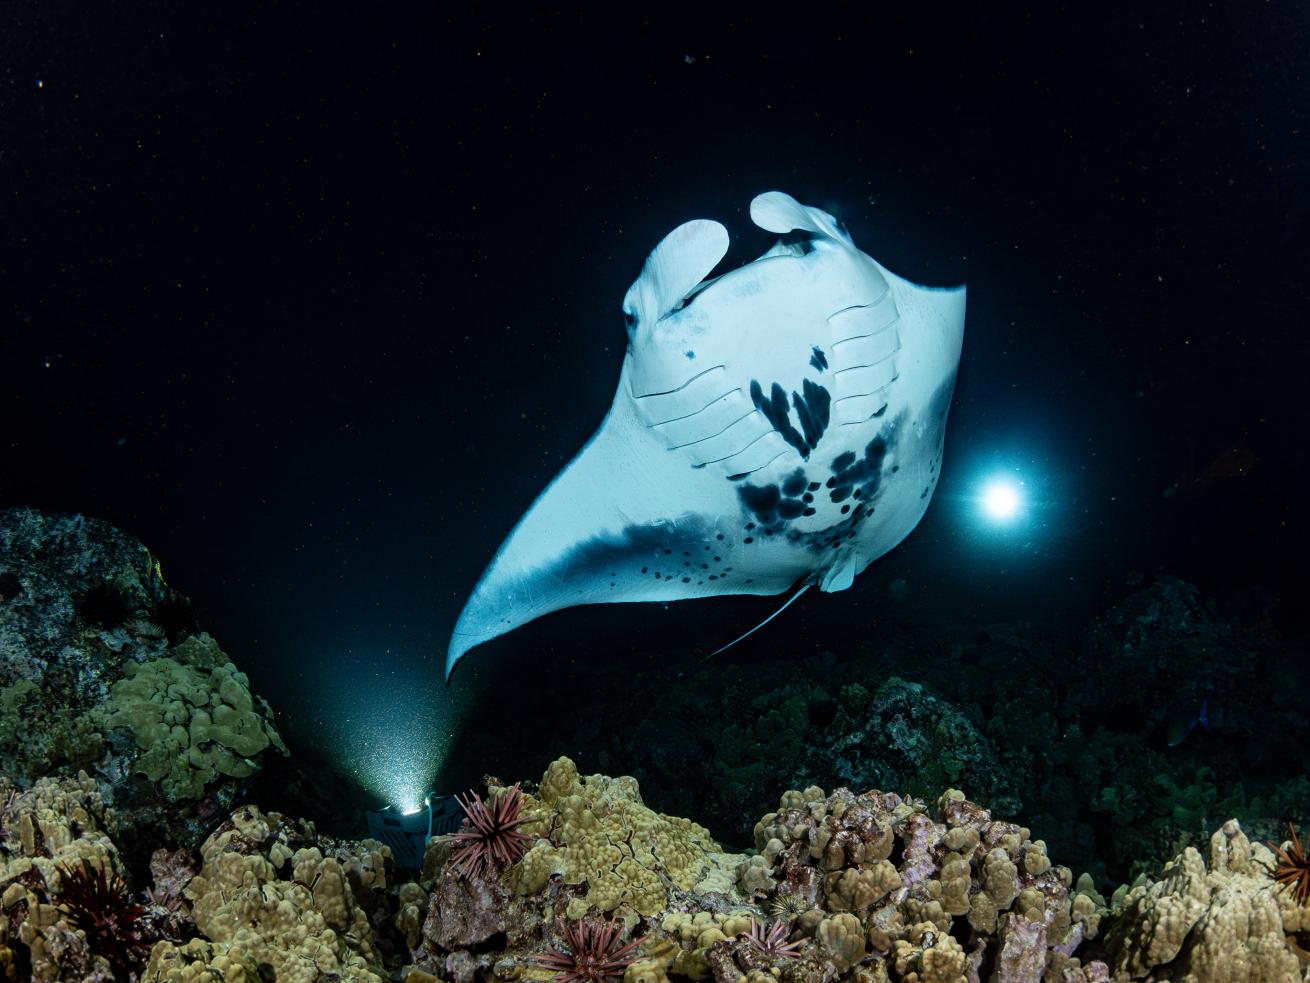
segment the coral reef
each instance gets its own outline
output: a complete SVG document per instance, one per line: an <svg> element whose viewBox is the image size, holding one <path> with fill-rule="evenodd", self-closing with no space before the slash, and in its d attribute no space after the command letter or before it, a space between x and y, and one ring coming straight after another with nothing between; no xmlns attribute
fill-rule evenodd
<svg viewBox="0 0 1310 983"><path fill-rule="evenodd" d="M11 967L6 978L44 980L85 979L106 980L131 969L144 957L147 934L137 923L142 913L126 893L126 871L110 833L116 828L116 817L106 806L93 781L84 774L78 778L42 778L24 792L6 783L0 786L0 965ZM96 891L103 878L104 892Z"/></svg>
<svg viewBox="0 0 1310 983"><path fill-rule="evenodd" d="M536 841L518 864L473 880L454 870L436 847L429 881L408 888L416 903L427 892L430 906L420 928L414 909L398 915L397 924L411 941L416 965L427 972L449 972L458 982L533 970L543 949L558 948L554 927L599 912L619 918L642 943L626 973L627 981L665 981L671 975L723 983L781 978L790 981L835 979L915 981L968 979L1085 981L1105 978L1103 964L1082 965L1074 950L1098 933L1100 897L1049 860L1043 844L1018 825L996 821L958 792L946 792L931 811L921 802L879 792L790 792L756 826L756 853L727 854L696 824L655 813L643 804L633 779L580 775L572 761L563 757L549 766L536 793L525 794L523 831Z"/></svg>
<svg viewBox="0 0 1310 983"><path fill-rule="evenodd" d="M1250 843L1237 821L1229 820L1211 838L1206 856L1190 846L1166 867L1158 880L1143 879L1115 899L1116 915L1104 942L1116 981L1149 980L1177 980L1192 983L1229 983L1236 980L1269 983L1310 979L1310 908L1279 887L1269 874L1274 862L1273 853L1262 845Z"/></svg>
<svg viewBox="0 0 1310 983"><path fill-rule="evenodd" d="M1253 837L1280 837L1287 817L1304 818L1310 779L1288 764L1287 748L1310 744L1310 727L1294 685L1269 687L1261 679L1303 678L1304 648L1277 630L1261 597L1212 600L1184 581L1161 577L1137 582L1099 616L1056 626L1019 622L972 624L966 616L942 611L936 624L882 618L866 640L837 654L766 640L693 668L684 654L655 653L638 667L598 660L582 669L515 667L515 685L493 679L503 713L548 732L559 745L585 748L599 770L622 770L639 780L645 800L664 813L693 816L724 844L746 846L760 805L782 788L877 788L932 799L945 787L959 787L995 813L1039 830L1054 854L1105 883L1117 883L1158 867L1187 845L1202 846L1223 818L1238 815ZM548 762L507 734L478 733L478 747L453 750L537 770ZM640 672L643 702L659 711L633 715L626 701L601 698L631 686L633 672ZM582 699L584 712L562 715L550 709Z"/></svg>
<svg viewBox="0 0 1310 983"><path fill-rule="evenodd" d="M0 510L0 774L24 786L43 776L90 773L117 814L121 845L148 855L161 837L193 845L203 838L207 817L221 815L234 803L241 780L256 771L270 752L285 752L267 704L250 692L248 682L209 635L198 631L187 599L164 583L158 560L142 545L106 523L79 516L54 516L27 509ZM181 799L200 800L194 811L172 808Z"/></svg>
<svg viewBox="0 0 1310 983"><path fill-rule="evenodd" d="M205 937L180 944L164 941L154 946L143 979L150 981L183 981L199 979L232 979L240 971L260 979L260 967L267 967L277 980L328 980L383 981L387 973L377 935L394 918L387 892L393 881L389 850L375 841L349 842L318 836L312 824L244 805L207 839L200 852L204 865L184 888L196 929Z"/></svg>
<svg viewBox="0 0 1310 983"><path fill-rule="evenodd" d="M381 843L324 836L311 822L237 801L256 794L301 808L315 776L267 766L286 755L269 707L166 583L148 550L100 522L9 509L0 525L0 980L383 981L643 983L1130 983L1134 981L1310 981L1310 891L1299 835L1270 849L1246 839L1278 836L1310 800L1310 778L1287 773L1285 748L1310 736L1290 696L1248 684L1290 656L1267 622L1224 615L1189 584L1161 577L1110 609L1074 645L1024 625L996 625L965 638L895 636L878 652L715 667L710 687L656 674L643 677L645 697L661 707L624 728L583 713L557 723L591 730L582 742L645 761L663 812L646 803L636 778L581 773L569 757L552 761L538 784L486 780L488 795L467 797L465 829L430 841L421 870L402 880ZM1074 855L1096 874L1145 872L1106 903L1091 877L1054 864ZM726 848L698 821L707 812L731 831L752 831L750 850ZM721 719L715 745L691 722ZM753 810L780 788L791 788L764 817ZM260 771L290 778L261 790L251 782ZM1253 738L1273 728L1281 740L1251 751Z"/></svg>

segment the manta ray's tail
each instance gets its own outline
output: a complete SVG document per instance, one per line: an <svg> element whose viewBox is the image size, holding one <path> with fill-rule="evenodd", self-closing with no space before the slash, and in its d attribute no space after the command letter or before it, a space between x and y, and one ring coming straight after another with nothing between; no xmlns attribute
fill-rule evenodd
<svg viewBox="0 0 1310 983"><path fill-rule="evenodd" d="M766 619L742 635L699 660L703 663L734 646L766 625L779 615L803 594L812 585L807 582L800 587L790 598Z"/></svg>

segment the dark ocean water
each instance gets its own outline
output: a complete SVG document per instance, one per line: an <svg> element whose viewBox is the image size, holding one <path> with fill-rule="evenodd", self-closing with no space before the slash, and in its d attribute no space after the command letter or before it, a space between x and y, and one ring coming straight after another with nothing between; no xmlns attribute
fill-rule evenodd
<svg viewBox="0 0 1310 983"><path fill-rule="evenodd" d="M472 782L487 771L530 779L556 753L573 753L584 769L652 770L651 760L605 734L661 712L644 694L653 673L721 694L724 677L693 662L771 613L776 600L747 598L563 612L473 654L448 690L439 663L460 605L513 522L602 420L626 345L619 303L650 248L674 225L697 216L722 220L734 236L727 266L753 259L771 243L746 217L752 195L777 188L840 216L865 251L915 283L969 286L969 309L941 486L920 528L840 595L809 595L726 661L738 671L875 645L897 634L950 629L965 637L994 622L1039 622L1072 637L1129 591L1130 576L1167 573L1195 584L1225 612L1267 609L1290 645L1305 634L1307 313L1310 309L1310 14L1290 3L1231 11L1195 4L946 13L915 19L870 8L860 21L623 19L573 14L444 18L430 5L275 4L276 10L13 3L0 16L0 503L100 515L139 537L304 747L317 747L379 799ZM992 527L977 511L978 483L998 468L1022 477L1029 501L1020 527ZM1055 678L1082 672L1076 659L1053 666Z"/></svg>

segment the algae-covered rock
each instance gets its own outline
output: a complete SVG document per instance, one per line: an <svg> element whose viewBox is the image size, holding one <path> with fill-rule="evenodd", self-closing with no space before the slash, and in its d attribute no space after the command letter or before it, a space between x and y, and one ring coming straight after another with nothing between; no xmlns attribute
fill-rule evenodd
<svg viewBox="0 0 1310 983"><path fill-rule="evenodd" d="M210 635L199 631L186 598L165 583L159 561L145 546L107 523L75 515L47 515L31 509L0 510L0 774L26 786L45 775L91 774L119 818L120 847L144 858L165 841L194 847L206 834L207 817L230 809L240 783L272 755L285 752L267 704L251 692L248 681ZM202 800L197 810L177 810L175 802Z"/></svg>

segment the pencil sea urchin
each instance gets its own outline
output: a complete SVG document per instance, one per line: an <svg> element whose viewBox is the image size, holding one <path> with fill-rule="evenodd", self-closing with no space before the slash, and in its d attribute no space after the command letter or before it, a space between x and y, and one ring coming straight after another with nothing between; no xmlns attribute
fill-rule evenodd
<svg viewBox="0 0 1310 983"><path fill-rule="evenodd" d="M570 925L560 918L559 931L570 951L560 951L532 957L532 961L541 966L555 970L557 983L618 983L623 978L625 969L637 959L636 950L645 939L641 938L620 946L621 924L617 918L600 923L584 918Z"/></svg>
<svg viewBox="0 0 1310 983"><path fill-rule="evenodd" d="M125 881L110 869L106 860L102 866L84 858L79 866L63 866L59 867L60 885L55 900L69 922L84 932L91 952L106 958L117 972L139 971L144 964L147 952L140 921L145 909L131 900Z"/></svg>
<svg viewBox="0 0 1310 983"><path fill-rule="evenodd" d="M750 933L744 940L768 958L799 958L800 942L786 942L790 929L790 924L784 919L775 920L765 931L765 926L752 917Z"/></svg>
<svg viewBox="0 0 1310 983"><path fill-rule="evenodd" d="M466 816L463 829L444 838L452 847L449 866L454 873L467 877L484 874L493 863L504 866L514 863L527 851L529 838L516 830L525 821L522 815L523 800L520 785L516 785L498 795L490 798L490 806L471 790L465 798L456 797Z"/></svg>
<svg viewBox="0 0 1310 983"><path fill-rule="evenodd" d="M1276 866L1270 870L1270 876L1281 887L1288 887L1298 905L1305 905L1310 898L1310 859L1295 826L1289 821L1288 825L1290 848L1286 849L1272 842L1267 845L1275 851L1278 862Z"/></svg>

